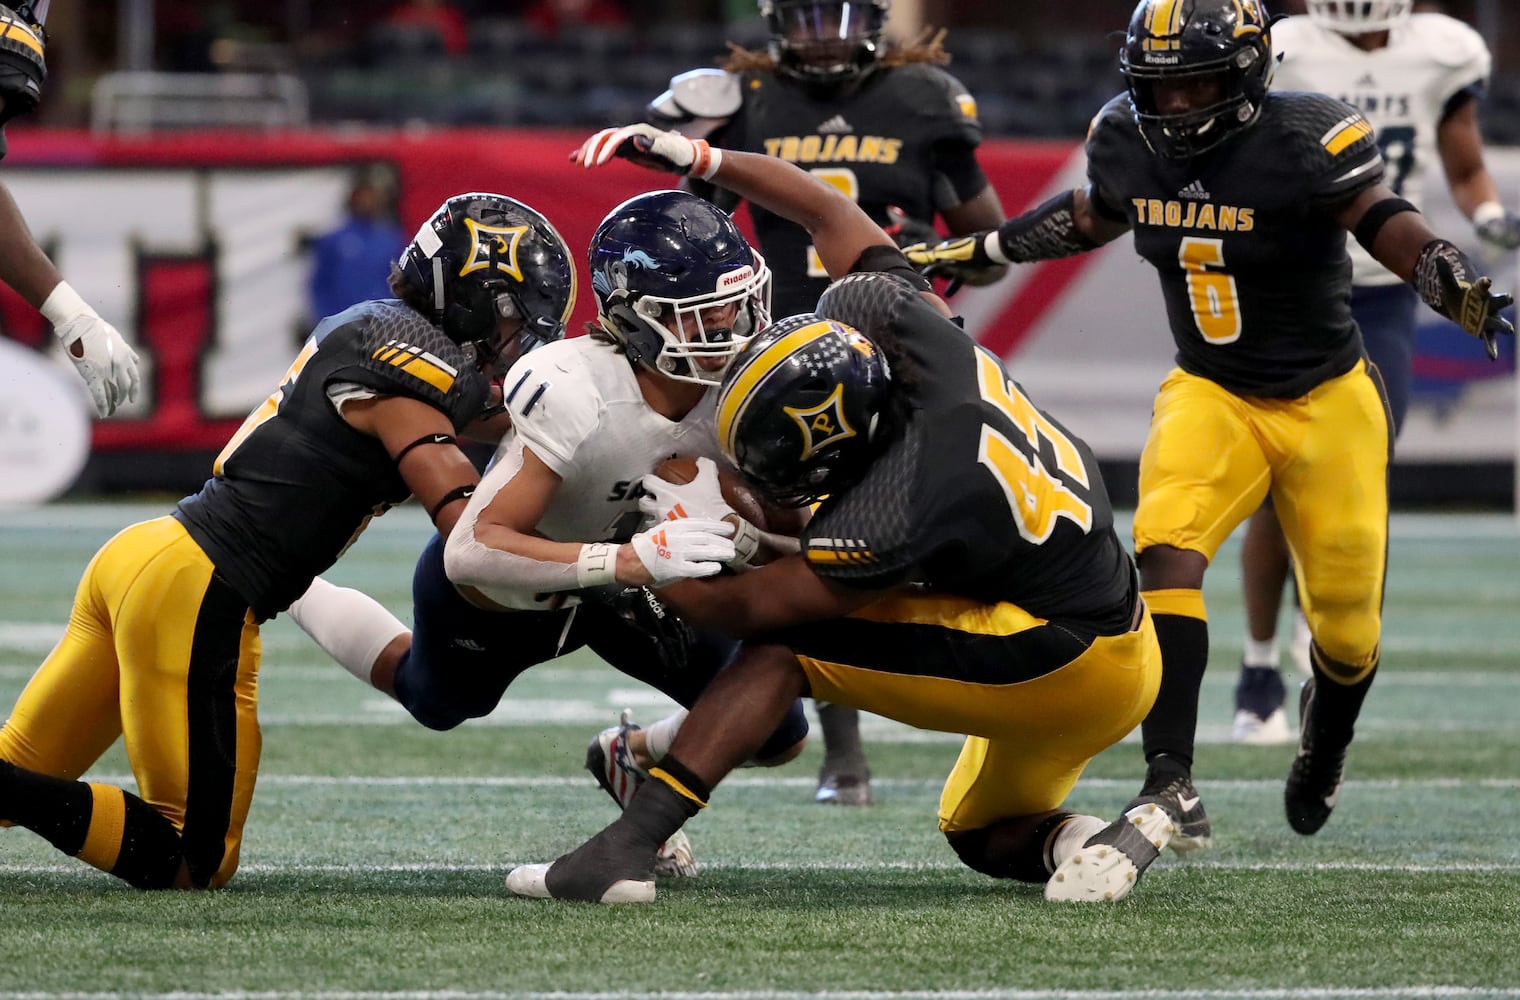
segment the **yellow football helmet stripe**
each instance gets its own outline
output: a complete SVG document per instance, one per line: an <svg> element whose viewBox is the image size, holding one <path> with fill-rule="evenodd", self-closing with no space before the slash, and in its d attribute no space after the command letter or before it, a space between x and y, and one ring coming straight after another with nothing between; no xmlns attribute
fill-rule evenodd
<svg viewBox="0 0 1520 1000"><path fill-rule="evenodd" d="M0 22L5 25L4 31L0 31L0 36L10 38L35 51L40 60L45 57L44 50L41 40L25 25L18 21L12 21L7 19Z"/></svg>
<svg viewBox="0 0 1520 1000"><path fill-rule="evenodd" d="M834 328L830 321L820 319L787 334L752 358L741 359L740 366L718 401L717 433L725 453L730 456L735 455L735 443L733 439L738 427L738 419L752 398L756 387L796 350L828 334Z"/></svg>

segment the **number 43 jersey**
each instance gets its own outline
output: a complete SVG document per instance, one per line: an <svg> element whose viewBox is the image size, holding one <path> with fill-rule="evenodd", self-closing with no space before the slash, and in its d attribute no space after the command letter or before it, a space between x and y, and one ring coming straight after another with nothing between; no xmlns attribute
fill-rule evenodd
<svg viewBox="0 0 1520 1000"><path fill-rule="evenodd" d="M902 433L878 456L861 482L821 504L804 535L804 555L817 574L863 588L884 589L909 583L979 602L1014 604L1035 617L1077 623L1097 634L1118 634L1131 628L1136 581L1130 558L1114 532L1111 506L1096 462L1087 445L1038 408L1005 373L999 361L931 307L906 283L880 274L853 274L832 285L820 301L818 313L870 332L885 345L894 383L905 388L914 408ZM834 434L862 432L831 419ZM828 412L813 415L815 429Z"/></svg>
<svg viewBox="0 0 1520 1000"><path fill-rule="evenodd" d="M1269 93L1259 120L1209 151L1189 159L1172 159L1152 153L1139 131L1128 94L1114 99L1096 117L1087 142L1088 175L1102 213L1129 220L1137 252L1158 270L1180 368L1243 396L1297 398L1327 379L1347 372L1362 353L1361 338L1349 312L1351 269L1346 250L1347 234L1332 213L1381 180L1385 169L1369 123L1352 106L1318 93Z"/></svg>
<svg viewBox="0 0 1520 1000"><path fill-rule="evenodd" d="M1272 86L1283 91L1318 91L1354 105L1370 122L1387 164L1387 186L1420 207L1427 175L1438 169L1437 130L1459 99L1482 96L1491 68L1491 56L1481 36L1469 26L1444 14L1414 14L1403 24L1392 29L1386 46L1368 52L1352 44L1345 36L1322 27L1303 16L1289 18L1272 27L1272 45L1283 55ZM1355 285L1392 285L1401 281L1354 242L1349 246Z"/></svg>

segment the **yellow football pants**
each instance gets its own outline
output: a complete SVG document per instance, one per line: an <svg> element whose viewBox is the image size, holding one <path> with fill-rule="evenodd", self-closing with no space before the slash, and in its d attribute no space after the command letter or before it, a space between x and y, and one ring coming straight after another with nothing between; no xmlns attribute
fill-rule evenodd
<svg viewBox="0 0 1520 1000"><path fill-rule="evenodd" d="M1377 657L1386 556L1388 507L1387 488L1391 425L1384 400L1364 361L1349 372L1326 382L1296 400L1249 398L1234 395L1212 381L1174 370L1165 378L1155 403L1150 433L1141 458L1138 507L1133 524L1136 552L1161 544L1201 553L1211 561L1228 535L1270 495L1294 560L1301 598L1315 642L1335 661L1368 667Z"/></svg>
<svg viewBox="0 0 1520 1000"><path fill-rule="evenodd" d="M76 780L122 735L141 798L168 818L180 832L185 859L197 883L220 887L237 869L242 830L253 792L261 745L256 713L260 634L250 611L214 574L212 562L176 520L166 517L127 527L99 550L82 577L65 635L29 681L0 735L0 758L41 773Z"/></svg>

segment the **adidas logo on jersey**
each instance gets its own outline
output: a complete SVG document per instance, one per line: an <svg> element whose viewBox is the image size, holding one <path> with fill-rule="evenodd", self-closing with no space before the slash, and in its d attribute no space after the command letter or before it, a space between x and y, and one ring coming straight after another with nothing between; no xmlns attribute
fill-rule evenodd
<svg viewBox="0 0 1520 1000"><path fill-rule="evenodd" d="M1194 180L1179 192L1179 197L1184 199L1205 200L1209 199L1210 195L1198 180Z"/></svg>
<svg viewBox="0 0 1520 1000"><path fill-rule="evenodd" d="M1373 76L1369 73L1364 75L1356 82L1355 86L1359 88L1376 88L1377 84Z"/></svg>
<svg viewBox="0 0 1520 1000"><path fill-rule="evenodd" d="M819 125L815 131L820 134L831 134L849 133L854 131L853 127L844 118L841 114L836 114Z"/></svg>

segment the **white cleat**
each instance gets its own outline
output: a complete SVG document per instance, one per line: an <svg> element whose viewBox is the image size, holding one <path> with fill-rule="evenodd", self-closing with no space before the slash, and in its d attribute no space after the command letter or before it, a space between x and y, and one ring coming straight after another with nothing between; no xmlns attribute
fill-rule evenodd
<svg viewBox="0 0 1520 1000"><path fill-rule="evenodd" d="M1234 719L1233 736L1234 742L1247 745L1282 745L1294 742L1297 736L1289 726L1284 708L1280 706L1264 719L1248 709L1237 709Z"/></svg>
<svg viewBox="0 0 1520 1000"><path fill-rule="evenodd" d="M546 881L553 863L541 863L518 866L509 872L505 880L506 888L518 896L545 899L570 898L554 896ZM639 880L624 879L615 882L604 891L598 899L581 901L592 901L606 904L615 903L650 903L656 899L656 888L654 880Z"/></svg>
<svg viewBox="0 0 1520 1000"><path fill-rule="evenodd" d="M1127 896L1141 875L1167 845L1176 829L1166 810L1152 802L1133 807L1119 819L1092 837L1077 851L1058 866L1045 887L1045 899L1052 901L1093 902L1117 901Z"/></svg>

